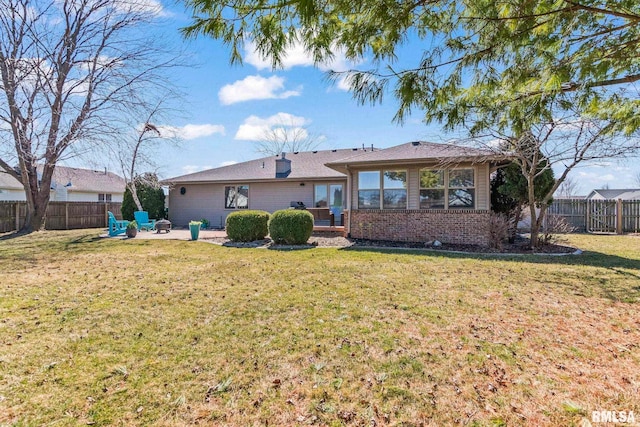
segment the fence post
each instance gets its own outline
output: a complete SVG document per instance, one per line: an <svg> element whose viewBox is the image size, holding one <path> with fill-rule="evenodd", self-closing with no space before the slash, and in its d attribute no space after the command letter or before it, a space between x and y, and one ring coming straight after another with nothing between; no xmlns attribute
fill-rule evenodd
<svg viewBox="0 0 640 427"><path fill-rule="evenodd" d="M20 226L19 215L20 205L19 207L19 202L16 202L15 205L15 230L18 231L19 231Z"/></svg>
<svg viewBox="0 0 640 427"><path fill-rule="evenodd" d="M616 234L623 234L623 202L621 198L620 198L616 200Z"/></svg>
<svg viewBox="0 0 640 427"><path fill-rule="evenodd" d="M104 227L108 227L108 217L109 203L105 203L104 220Z"/></svg>
<svg viewBox="0 0 640 427"><path fill-rule="evenodd" d="M65 202L65 229L68 230L69 230L69 206L68 202Z"/></svg>

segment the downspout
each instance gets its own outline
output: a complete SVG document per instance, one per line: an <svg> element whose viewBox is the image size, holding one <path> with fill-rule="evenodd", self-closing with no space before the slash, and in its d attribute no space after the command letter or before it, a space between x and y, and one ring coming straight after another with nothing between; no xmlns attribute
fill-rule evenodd
<svg viewBox="0 0 640 427"><path fill-rule="evenodd" d="M347 226L346 233L347 231L346 237L351 238L351 232L352 210L351 200L352 196L352 181L351 172L348 165L345 165L345 169L347 170L347 207L348 217Z"/></svg>

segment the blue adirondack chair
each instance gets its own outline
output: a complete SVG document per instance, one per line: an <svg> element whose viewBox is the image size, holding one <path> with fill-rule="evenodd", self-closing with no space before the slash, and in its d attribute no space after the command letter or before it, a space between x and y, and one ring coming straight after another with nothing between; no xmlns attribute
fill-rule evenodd
<svg viewBox="0 0 640 427"><path fill-rule="evenodd" d="M155 229L155 225L156 219L149 219L148 212L146 211L135 211L134 216L138 226L138 230L146 229L149 231Z"/></svg>
<svg viewBox="0 0 640 427"><path fill-rule="evenodd" d="M126 232L126 228L130 221L124 220L117 220L115 216L112 212L108 211L108 236L115 236Z"/></svg>

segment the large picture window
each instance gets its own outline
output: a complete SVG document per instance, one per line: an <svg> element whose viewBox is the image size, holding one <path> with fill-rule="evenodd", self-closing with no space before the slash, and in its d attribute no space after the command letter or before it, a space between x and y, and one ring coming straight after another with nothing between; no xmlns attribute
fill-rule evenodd
<svg viewBox="0 0 640 427"><path fill-rule="evenodd" d="M441 170L425 169L421 170L420 179L420 209L471 209L475 208L475 192L474 169L468 168L466 169L454 169L446 171Z"/></svg>
<svg viewBox="0 0 640 427"><path fill-rule="evenodd" d="M249 191L249 185L239 185L237 186L225 186L225 209L248 209Z"/></svg>
<svg viewBox="0 0 640 427"><path fill-rule="evenodd" d="M474 169L457 169L449 172L448 206L451 209L473 209L475 205L474 173Z"/></svg>
<svg viewBox="0 0 640 427"><path fill-rule="evenodd" d="M406 209L407 205L407 175L406 171L388 170L383 172L383 209Z"/></svg>
<svg viewBox="0 0 640 427"><path fill-rule="evenodd" d="M358 209L392 209L406 209L407 205L407 175L406 171L394 170L386 170L382 171L363 171L358 173Z"/></svg>
<svg viewBox="0 0 640 427"><path fill-rule="evenodd" d="M420 176L420 209L445 209L445 173L441 170L432 170L422 169Z"/></svg>
<svg viewBox="0 0 640 427"><path fill-rule="evenodd" d="M380 209L380 171L364 171L358 173L358 209Z"/></svg>

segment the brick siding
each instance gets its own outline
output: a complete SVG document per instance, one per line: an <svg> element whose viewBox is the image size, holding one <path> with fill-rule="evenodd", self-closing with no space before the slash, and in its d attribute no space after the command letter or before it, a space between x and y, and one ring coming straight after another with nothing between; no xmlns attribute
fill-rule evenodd
<svg viewBox="0 0 640 427"><path fill-rule="evenodd" d="M471 244L483 246L489 246L488 228L490 215L489 210L352 210L351 215L351 225L350 232L352 238L409 242L422 242L438 240L444 243L461 244Z"/></svg>

